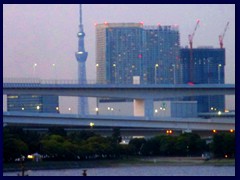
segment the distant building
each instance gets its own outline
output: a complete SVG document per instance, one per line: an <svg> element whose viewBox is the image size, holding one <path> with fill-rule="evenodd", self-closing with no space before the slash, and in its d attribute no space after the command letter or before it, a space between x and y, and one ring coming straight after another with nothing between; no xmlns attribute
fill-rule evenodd
<svg viewBox="0 0 240 180"><path fill-rule="evenodd" d="M102 83L133 84L133 77L140 76L140 84L169 84L178 83L180 79L179 72L179 51L180 47L179 38L179 32L177 27L173 26L145 26L141 23L105 23L96 25L96 60L97 82Z"/></svg>
<svg viewBox="0 0 240 180"><path fill-rule="evenodd" d="M198 116L197 109L197 102L195 101L155 101L154 104L154 112L153 116L158 117L168 117L185 118L196 117ZM111 102L110 100L105 103L103 102L99 104L99 115L106 115L129 116L133 116L133 103L130 101L112 100Z"/></svg>
<svg viewBox="0 0 240 180"><path fill-rule="evenodd" d="M225 60L225 49L205 47L199 48L194 48L192 52L193 52L193 70L192 74L193 76L191 81L190 78L190 48L180 48L180 58L181 66L182 70L181 77L183 83L203 84L224 84L225 80L224 81L225 74L224 76ZM189 99L198 101L198 112L221 111L225 111L225 97L222 95L215 96L200 96Z"/></svg>
<svg viewBox="0 0 240 180"><path fill-rule="evenodd" d="M46 113L59 113L59 103L58 96L46 95L42 96L38 95L7 95L7 111L22 111L27 112Z"/></svg>
<svg viewBox="0 0 240 180"><path fill-rule="evenodd" d="M109 23L105 23L96 25L96 65L97 83L122 84L176 84L180 82L180 73L179 58L180 40L178 27L174 26L144 26L143 23ZM97 99L97 107L103 106L107 113L112 115L133 113L134 112L129 110L132 109L127 102L131 102L134 100L118 99ZM109 106L114 102L123 108L114 108ZM101 107L98 112L100 113Z"/></svg>

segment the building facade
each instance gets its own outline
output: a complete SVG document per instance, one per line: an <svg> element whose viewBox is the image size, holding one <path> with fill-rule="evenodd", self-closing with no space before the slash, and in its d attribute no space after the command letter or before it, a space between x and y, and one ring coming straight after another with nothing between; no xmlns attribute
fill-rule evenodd
<svg viewBox="0 0 240 180"><path fill-rule="evenodd" d="M133 77L140 76L140 84L166 84L179 83L180 78L179 58L179 32L177 27L173 26L145 26L141 23L106 23L102 24L96 25L96 60L97 82L102 83L133 84Z"/></svg>
<svg viewBox="0 0 240 180"><path fill-rule="evenodd" d="M195 101L155 101L153 106L154 110L154 112L153 116L156 117L167 117L186 118L198 117L197 108L197 102ZM99 104L99 115L103 115L122 116L134 116L133 110L134 111L133 103L130 101L124 100L126 101L116 100L112 100L114 101L109 101L103 102Z"/></svg>
<svg viewBox="0 0 240 180"><path fill-rule="evenodd" d="M7 111L20 111L27 112L46 113L59 113L59 103L58 96L44 95L46 96L32 95L8 95L7 98Z"/></svg>
<svg viewBox="0 0 240 180"><path fill-rule="evenodd" d="M207 47L203 48L196 48L192 49L193 69L192 76L193 74L192 80L190 80L190 48L181 48L180 53L181 71L181 75L182 83L205 84L224 84L225 80L224 70L225 64L225 49ZM217 96L199 96L190 99L198 101L198 112L225 111L225 98L222 94Z"/></svg>

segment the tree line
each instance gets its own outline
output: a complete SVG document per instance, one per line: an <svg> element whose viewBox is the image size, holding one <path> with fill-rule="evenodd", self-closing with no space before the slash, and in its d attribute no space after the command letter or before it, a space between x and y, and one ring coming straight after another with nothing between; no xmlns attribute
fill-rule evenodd
<svg viewBox="0 0 240 180"><path fill-rule="evenodd" d="M178 136L168 135L159 135L148 139L140 138L131 139L129 144L121 144L122 139L121 136L120 129L116 128L113 129L112 136L104 137L91 131L67 132L62 128L56 127L49 128L48 133L41 133L34 131L29 131L16 127L3 127L3 158L4 162L13 162L18 158L23 156L27 157L28 154L32 154L37 152L43 156L44 160L52 160L56 161L73 160L102 159L111 159L132 156L200 156L205 152L211 152L216 158L231 157L235 157L235 133L224 133L214 134L212 142L207 144L198 134L190 133L185 133Z"/></svg>

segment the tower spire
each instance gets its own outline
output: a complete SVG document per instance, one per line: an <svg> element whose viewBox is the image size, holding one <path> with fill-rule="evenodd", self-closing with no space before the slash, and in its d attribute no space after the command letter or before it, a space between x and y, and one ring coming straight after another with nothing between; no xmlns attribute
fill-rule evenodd
<svg viewBox="0 0 240 180"><path fill-rule="evenodd" d="M82 25L82 4L80 4L80 25Z"/></svg>

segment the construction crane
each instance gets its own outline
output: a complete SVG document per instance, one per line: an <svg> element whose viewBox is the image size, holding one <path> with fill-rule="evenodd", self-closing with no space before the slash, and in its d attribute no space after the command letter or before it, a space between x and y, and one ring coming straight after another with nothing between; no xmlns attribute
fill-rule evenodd
<svg viewBox="0 0 240 180"><path fill-rule="evenodd" d="M223 47L223 40L228 27L229 26L229 22L228 21L225 27L224 31L222 35L219 35L219 40L221 50Z"/></svg>
<svg viewBox="0 0 240 180"><path fill-rule="evenodd" d="M193 45L193 39L196 31L199 25L200 21L201 20L197 20L196 26L195 27L193 33L188 35L189 42L190 48L190 63L189 63L190 65L189 78L191 84L193 81L193 64L194 66L193 59L193 49L192 51Z"/></svg>

